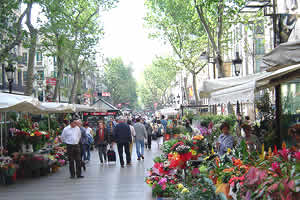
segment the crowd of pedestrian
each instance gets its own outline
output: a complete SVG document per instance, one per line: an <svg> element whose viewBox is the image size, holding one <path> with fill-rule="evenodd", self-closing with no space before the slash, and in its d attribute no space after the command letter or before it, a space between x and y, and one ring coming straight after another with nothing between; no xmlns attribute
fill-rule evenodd
<svg viewBox="0 0 300 200"><path fill-rule="evenodd" d="M150 150L152 145L152 141L157 139L159 148L159 141L157 137L162 136L165 131L166 133L167 122L164 116L160 119L156 118L148 122L145 118L139 116L131 118L121 116L116 120L112 118L105 124L105 120L98 120L98 127L91 128L88 122L81 123L83 122L80 120L70 120L63 130L61 137L62 142L67 145L67 153L69 161L70 178L84 178L81 169L86 170L86 164L91 160L91 149L95 148L98 152L100 165L106 164L110 161L116 162L116 156L114 150L115 145L118 152L120 166L123 168L125 164L130 166L132 162L132 153L133 145L136 144L136 153L138 161L145 159L145 147ZM124 157L124 152L125 154L125 160Z"/></svg>

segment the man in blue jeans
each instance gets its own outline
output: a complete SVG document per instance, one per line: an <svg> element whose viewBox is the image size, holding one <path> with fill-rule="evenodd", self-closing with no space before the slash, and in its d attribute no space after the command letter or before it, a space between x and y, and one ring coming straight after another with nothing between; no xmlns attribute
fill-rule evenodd
<svg viewBox="0 0 300 200"><path fill-rule="evenodd" d="M135 138L136 142L136 147L137 155L138 159L136 160L141 160L141 158L144 159L144 141L147 137L147 132L145 126L141 123L141 119L139 118L137 119L136 120L136 124L135 122L134 127L136 134Z"/></svg>

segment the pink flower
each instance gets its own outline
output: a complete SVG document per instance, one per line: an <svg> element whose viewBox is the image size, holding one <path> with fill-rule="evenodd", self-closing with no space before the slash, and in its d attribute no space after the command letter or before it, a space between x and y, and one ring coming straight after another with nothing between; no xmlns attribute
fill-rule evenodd
<svg viewBox="0 0 300 200"><path fill-rule="evenodd" d="M163 185L166 184L167 180L166 178L162 178L158 183L159 185Z"/></svg>
<svg viewBox="0 0 300 200"><path fill-rule="evenodd" d="M284 160L287 161L288 161L288 155L289 151L287 149L283 149L279 151L279 153Z"/></svg>
<svg viewBox="0 0 300 200"><path fill-rule="evenodd" d="M271 170L276 172L279 170L280 170L280 166L278 162L276 162L272 163L271 167L272 165Z"/></svg>
<svg viewBox="0 0 300 200"><path fill-rule="evenodd" d="M295 158L298 160L300 160L300 152L295 152Z"/></svg>

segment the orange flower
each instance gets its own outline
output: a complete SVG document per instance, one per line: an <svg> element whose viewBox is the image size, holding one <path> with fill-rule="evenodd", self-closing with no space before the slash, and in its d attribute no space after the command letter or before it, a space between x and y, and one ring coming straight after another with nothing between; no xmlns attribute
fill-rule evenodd
<svg viewBox="0 0 300 200"><path fill-rule="evenodd" d="M220 160L217 156L215 159L216 166L219 167L219 164Z"/></svg>
<svg viewBox="0 0 300 200"><path fill-rule="evenodd" d="M222 171L225 173L234 171L234 168L227 168Z"/></svg>
<svg viewBox="0 0 300 200"><path fill-rule="evenodd" d="M239 166L243 165L243 162L239 159L235 159L233 163L234 166Z"/></svg>

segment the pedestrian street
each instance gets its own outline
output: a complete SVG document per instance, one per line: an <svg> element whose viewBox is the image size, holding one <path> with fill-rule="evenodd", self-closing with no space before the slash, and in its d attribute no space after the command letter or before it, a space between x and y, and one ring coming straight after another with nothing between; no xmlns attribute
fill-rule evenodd
<svg viewBox="0 0 300 200"><path fill-rule="evenodd" d="M62 167L58 172L45 177L18 180L16 184L5 186L0 185L0 199L3 200L136 200L152 200L151 189L144 181L147 169L153 166L153 158L160 153L157 147L156 141L153 141L153 146L151 151L145 149L145 160L138 161L134 144L132 156L132 165L121 168L119 162L117 150L115 145L117 160L116 164L112 163L101 165L100 164L97 151L95 150L91 152L91 160L87 165L86 171L82 173L85 177L82 179L70 179L70 176L68 166Z"/></svg>

